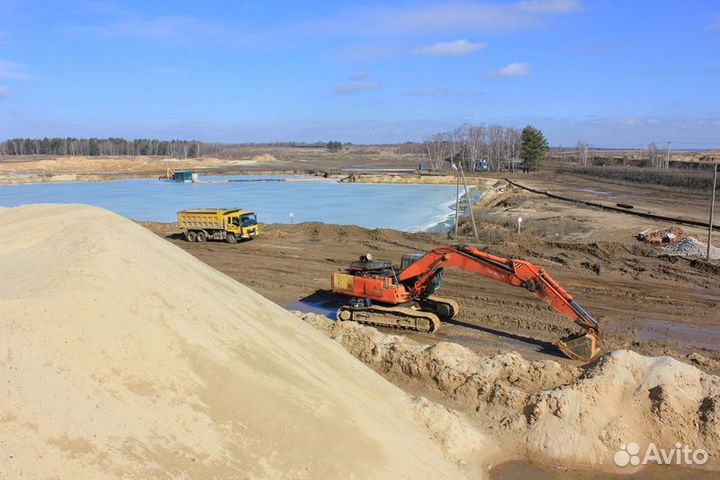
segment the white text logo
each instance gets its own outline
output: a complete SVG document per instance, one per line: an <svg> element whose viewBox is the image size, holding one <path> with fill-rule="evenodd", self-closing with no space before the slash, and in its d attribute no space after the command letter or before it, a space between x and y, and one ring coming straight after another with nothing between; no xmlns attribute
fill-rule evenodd
<svg viewBox="0 0 720 480"><path fill-rule="evenodd" d="M654 463L660 465L704 465L708 460L708 453L703 449L693 449L688 446L681 443L676 443L674 448L668 450L657 447L655 443L650 443L642 456L640 454L640 445L634 441L627 444L622 444L619 449L615 454L613 458L616 465L622 467L629 465L636 466Z"/></svg>

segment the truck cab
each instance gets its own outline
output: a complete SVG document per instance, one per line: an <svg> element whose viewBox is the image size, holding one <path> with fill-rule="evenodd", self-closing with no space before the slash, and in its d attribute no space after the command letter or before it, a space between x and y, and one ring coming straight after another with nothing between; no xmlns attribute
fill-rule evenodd
<svg viewBox="0 0 720 480"><path fill-rule="evenodd" d="M245 212L241 210L240 211L226 216L226 230L234 233L243 238L247 237L250 238L256 235L257 231L257 218L255 213L251 212Z"/></svg>

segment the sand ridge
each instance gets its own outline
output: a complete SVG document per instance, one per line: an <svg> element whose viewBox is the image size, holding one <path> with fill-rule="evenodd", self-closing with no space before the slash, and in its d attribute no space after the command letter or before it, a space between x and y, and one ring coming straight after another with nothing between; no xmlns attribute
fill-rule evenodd
<svg viewBox="0 0 720 480"><path fill-rule="evenodd" d="M424 415L435 408L419 399L415 401L295 316L131 221L92 206L34 206L0 210L0 312L3 334L0 340L0 381L3 391L0 402L0 472L8 478L214 478L463 478L469 471L458 466L469 450L485 447L485 437L472 431L473 445L464 441L456 414L447 412L442 429Z"/></svg>

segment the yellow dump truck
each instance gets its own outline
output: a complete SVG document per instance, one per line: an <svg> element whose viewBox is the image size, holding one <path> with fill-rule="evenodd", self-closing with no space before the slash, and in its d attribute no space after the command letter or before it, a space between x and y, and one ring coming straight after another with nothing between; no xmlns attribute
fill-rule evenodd
<svg viewBox="0 0 720 480"><path fill-rule="evenodd" d="M260 232L255 213L241 209L202 209L184 210L177 213L177 224L183 231L187 241L203 242L209 239L214 240L223 240L232 244L236 243L241 239L252 239Z"/></svg>

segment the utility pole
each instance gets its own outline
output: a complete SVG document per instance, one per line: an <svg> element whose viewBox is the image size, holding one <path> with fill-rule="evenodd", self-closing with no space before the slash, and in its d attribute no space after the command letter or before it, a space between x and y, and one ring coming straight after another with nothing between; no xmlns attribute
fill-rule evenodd
<svg viewBox="0 0 720 480"><path fill-rule="evenodd" d="M714 164L713 185L712 192L710 213L708 234L707 249L707 253L706 258L708 262L711 260L711 247L713 227L714 214L715 198L717 178L717 163Z"/></svg>
<svg viewBox="0 0 720 480"><path fill-rule="evenodd" d="M459 171L463 182L466 200L470 214L475 241L479 241L479 238L476 224L474 216L472 201L470 197L462 165L460 165L460 169Z"/></svg>
<svg viewBox="0 0 720 480"><path fill-rule="evenodd" d="M670 155L670 150L671 142L667 142L666 152L665 167L664 169L667 170L669 169Z"/></svg>
<svg viewBox="0 0 720 480"><path fill-rule="evenodd" d="M459 214L459 209L460 187L460 174L458 170L457 172L456 197L455 208L454 231L454 235L456 238L458 234ZM452 167L456 166L451 162Z"/></svg>

